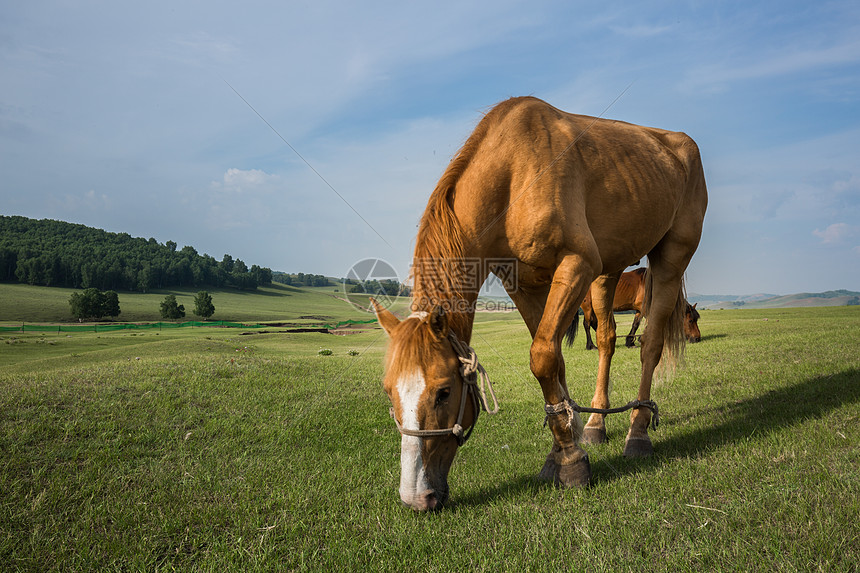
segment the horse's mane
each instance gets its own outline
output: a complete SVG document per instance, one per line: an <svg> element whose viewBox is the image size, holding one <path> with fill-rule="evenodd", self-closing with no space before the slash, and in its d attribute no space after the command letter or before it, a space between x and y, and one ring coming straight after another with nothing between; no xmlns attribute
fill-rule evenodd
<svg viewBox="0 0 860 573"><path fill-rule="evenodd" d="M430 197L427 206L419 223L412 269L413 289L412 311L428 311L435 305L454 304L465 299L465 295L461 272L466 261L463 229L454 211L453 204L457 183L473 159L491 126L509 111L517 99L512 98L495 106L485 114L473 132L454 157L441 177ZM468 335L469 326L460 323L467 318L468 313L450 312L452 329L459 335Z"/></svg>

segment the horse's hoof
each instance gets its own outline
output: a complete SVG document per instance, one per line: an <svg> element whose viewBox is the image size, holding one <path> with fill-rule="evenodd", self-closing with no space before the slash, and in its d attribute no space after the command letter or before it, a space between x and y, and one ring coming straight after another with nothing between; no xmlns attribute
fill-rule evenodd
<svg viewBox="0 0 860 573"><path fill-rule="evenodd" d="M591 471L590 464L587 454L579 460L573 463L560 466L559 469L556 483L564 487L587 487L591 477Z"/></svg>
<svg viewBox="0 0 860 573"><path fill-rule="evenodd" d="M584 427L580 442L584 444L599 444L608 442L608 439L605 428L599 427L589 427Z"/></svg>
<svg viewBox="0 0 860 573"><path fill-rule="evenodd" d="M628 437L626 440L623 455L626 457L647 457L653 455L653 447L650 438L646 437Z"/></svg>
<svg viewBox="0 0 860 573"><path fill-rule="evenodd" d="M627 340L625 344L627 348L635 348L635 342L631 340Z"/></svg>
<svg viewBox="0 0 860 573"><path fill-rule="evenodd" d="M558 464L556 457L558 453L556 450L550 452L547 457L544 465L538 476L539 480L563 487L584 487L588 485L591 475L590 463L587 454L583 455L579 460L568 464Z"/></svg>
<svg viewBox="0 0 860 573"><path fill-rule="evenodd" d="M550 452L547 456L544 466L538 475L538 479L545 482L555 482L559 467L555 460L554 452Z"/></svg>

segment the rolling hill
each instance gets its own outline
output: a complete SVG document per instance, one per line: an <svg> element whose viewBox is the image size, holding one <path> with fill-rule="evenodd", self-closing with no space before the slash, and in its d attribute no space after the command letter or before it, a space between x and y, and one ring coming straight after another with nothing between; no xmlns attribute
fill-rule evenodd
<svg viewBox="0 0 860 573"><path fill-rule="evenodd" d="M744 308L756 309L773 308L860 305L860 292L841 289L817 293L799 293L787 295L778 295L761 293L749 295L706 295L695 293L688 293L688 300L692 303L698 303L699 309Z"/></svg>

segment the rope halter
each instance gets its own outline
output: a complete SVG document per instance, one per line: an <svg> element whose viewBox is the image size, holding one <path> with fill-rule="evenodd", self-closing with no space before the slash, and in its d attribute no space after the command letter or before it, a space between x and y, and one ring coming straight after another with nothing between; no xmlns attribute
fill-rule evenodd
<svg viewBox="0 0 860 573"><path fill-rule="evenodd" d="M462 446L470 436L482 408L489 414L496 414L500 410L489 376L478 360L474 349L465 343L459 340L452 330L448 332L448 339L460 362L460 372L464 385L462 392L457 420L455 424L449 428L432 430L413 430L405 428L397 421L393 407L389 410L399 432L403 435L423 438L453 435L457 441L458 446ZM462 424L467 397L471 397L475 418L468 430L463 429ZM489 391L494 407L490 409L485 388ZM413 316L421 316L414 312Z"/></svg>

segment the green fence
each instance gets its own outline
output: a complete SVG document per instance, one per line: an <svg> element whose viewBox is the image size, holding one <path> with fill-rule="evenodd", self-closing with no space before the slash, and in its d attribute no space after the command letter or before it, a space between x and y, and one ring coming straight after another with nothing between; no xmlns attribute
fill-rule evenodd
<svg viewBox="0 0 860 573"><path fill-rule="evenodd" d="M130 323L114 324L64 325L50 325L22 324L18 326L0 326L0 332L107 332L134 329L168 329L188 327L211 327L256 329L264 328L280 327L284 325L247 324L225 321L214 321L206 322L189 321L181 323L164 322L137 324ZM351 325L376 323L376 319L359 321L355 320L349 320L338 322L334 324L292 324L288 327L297 328L306 328L335 329Z"/></svg>

